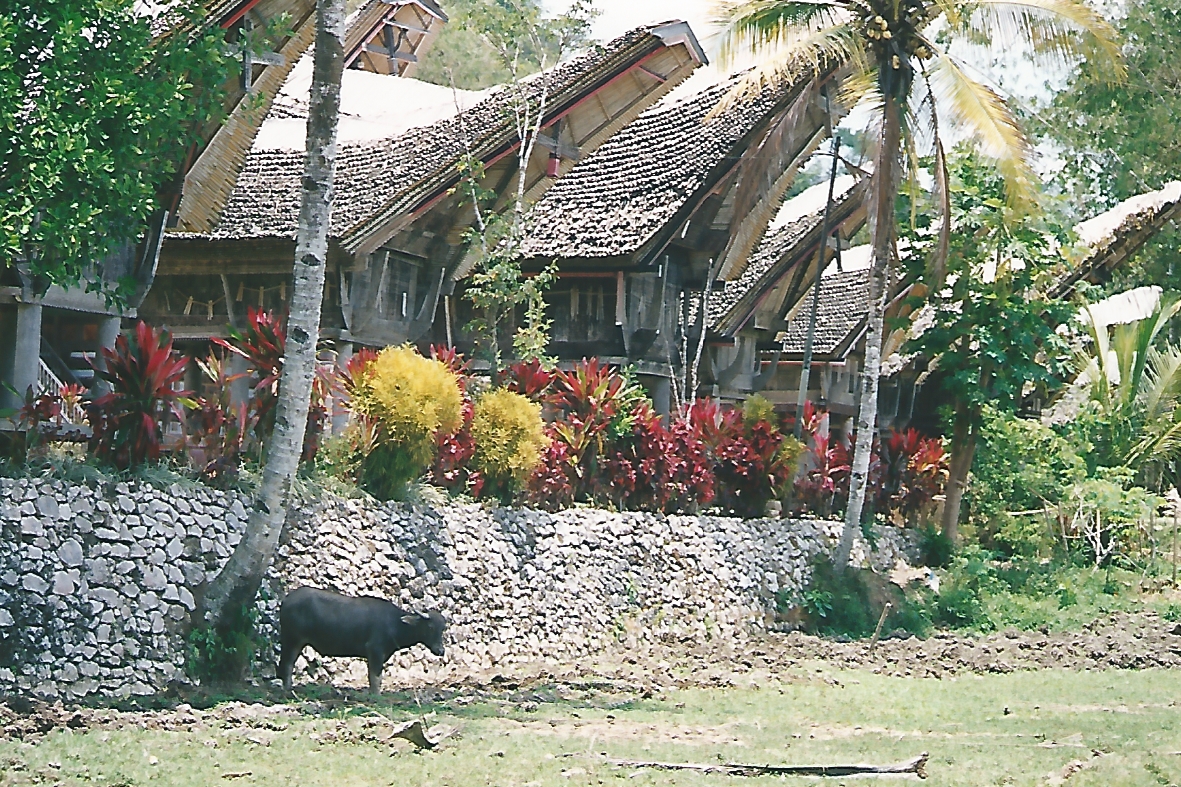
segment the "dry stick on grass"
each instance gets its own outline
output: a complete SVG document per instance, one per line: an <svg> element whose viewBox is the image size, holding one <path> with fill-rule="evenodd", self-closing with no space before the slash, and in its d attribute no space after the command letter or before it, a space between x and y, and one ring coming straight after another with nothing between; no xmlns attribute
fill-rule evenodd
<svg viewBox="0 0 1181 787"><path fill-rule="evenodd" d="M892 608L892 602L887 602L884 607L880 616L869 644L869 652L872 653L878 643L883 626L887 616Z"/></svg>
<svg viewBox="0 0 1181 787"><path fill-rule="evenodd" d="M856 775L889 774L914 774L921 779L927 778L925 767L929 757L926 751L917 757L903 763L881 766L865 764L843 765L781 765L716 764L670 763L607 759L610 764L622 767L645 768L660 770L682 770L710 774L751 777L774 775L836 777Z"/></svg>

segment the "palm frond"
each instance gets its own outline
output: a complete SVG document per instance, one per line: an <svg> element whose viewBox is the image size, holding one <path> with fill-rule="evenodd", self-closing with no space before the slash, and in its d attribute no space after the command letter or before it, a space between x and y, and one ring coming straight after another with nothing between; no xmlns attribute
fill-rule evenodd
<svg viewBox="0 0 1181 787"><path fill-rule="evenodd" d="M777 44L767 46L759 51L761 62L744 75L709 114L706 119L711 119L762 94L765 90L787 87L807 76L817 75L832 64L849 63L855 73L866 68L868 63L861 40L850 25L844 22L817 30L800 30L794 35Z"/></svg>
<svg viewBox="0 0 1181 787"><path fill-rule="evenodd" d="M1027 210L1037 203L1039 192L1036 179L1029 162L1033 149L1005 100L992 89L971 77L945 52L936 53L930 73L931 85L937 104L946 111L951 122L975 138L980 144L983 154L993 160L1006 184L1006 194L1011 207Z"/></svg>
<svg viewBox="0 0 1181 787"><path fill-rule="evenodd" d="M711 8L711 21L720 33L719 59L724 66L732 63L737 56L756 53L769 46L774 47L783 44L802 28L815 30L831 26L839 21L837 16L842 4L828 0L722 0Z"/></svg>
<svg viewBox="0 0 1181 787"><path fill-rule="evenodd" d="M1148 354L1145 382L1139 393L1139 398L1146 420L1151 423L1176 407L1181 399L1181 347L1168 346L1163 350L1151 349Z"/></svg>
<svg viewBox="0 0 1181 787"><path fill-rule="evenodd" d="M1127 457L1128 464L1137 465L1148 461L1157 462L1172 461L1181 455L1181 420L1177 420L1181 413L1175 410L1169 416L1149 426L1140 441L1134 445Z"/></svg>
<svg viewBox="0 0 1181 787"><path fill-rule="evenodd" d="M941 289L946 275L946 267L950 249L951 225L950 178L946 155L940 132L938 110L927 69L923 68L921 72L926 92L918 111L929 123L928 131L930 135L934 158L933 178L934 182L933 199L938 215L939 236L935 250L928 262L926 274L935 292ZM937 50L932 44L925 42L932 52ZM943 0L949 4L951 0Z"/></svg>
<svg viewBox="0 0 1181 787"><path fill-rule="evenodd" d="M978 0L973 13L964 22L965 26L990 37L1005 40L1021 40L1027 43L1035 57L1057 64L1070 63L1089 51L1099 56L1109 68L1110 82L1120 82L1126 77L1126 67L1119 44L1119 37L1114 27L1086 2L1079 0Z"/></svg>
<svg viewBox="0 0 1181 787"><path fill-rule="evenodd" d="M856 69L842 82L837 98L840 104L848 108L863 107L875 112L880 111L882 103L882 96L878 87L877 69L871 68Z"/></svg>
<svg viewBox="0 0 1181 787"><path fill-rule="evenodd" d="M1090 355L1082 351L1076 354L1076 361L1081 377L1087 377L1091 382L1090 388L1092 398L1105 407L1110 403L1111 390L1118 373L1112 366L1109 341L1110 337L1106 326L1101 326L1096 323L1095 316L1090 304L1084 304L1083 311L1087 315L1086 323L1092 344L1092 351Z"/></svg>

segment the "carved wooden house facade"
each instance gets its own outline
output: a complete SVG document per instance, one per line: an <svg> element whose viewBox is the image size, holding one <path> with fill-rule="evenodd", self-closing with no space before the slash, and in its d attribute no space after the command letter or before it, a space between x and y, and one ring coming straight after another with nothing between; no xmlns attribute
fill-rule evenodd
<svg viewBox="0 0 1181 787"><path fill-rule="evenodd" d="M517 180L519 140L513 124L513 91L508 87L468 93L391 75L346 71L342 88L342 126L330 236L329 267L322 322L323 334L347 354L354 343L378 347L406 342L427 344L436 336L442 341L460 326L453 282L465 274L465 232L473 223L473 210L454 189L460 181L459 165L467 150L484 165L483 187L504 195ZM202 341L221 334L251 306L283 311L290 282L303 156L301 124L306 112L306 87L299 86L300 65L280 95L222 206L208 215L200 227L179 228L165 237L155 286L140 311L147 319L166 325L183 339ZM641 28L526 82L522 86L533 103L545 90L546 106L542 137L526 166L526 199L536 201L568 171L706 61L688 24L675 22Z"/></svg>
<svg viewBox="0 0 1181 787"><path fill-rule="evenodd" d="M827 135L830 109L822 91L834 80L835 68L816 76L807 76L783 90L759 93L716 111L738 80L732 80L674 102L652 108L577 166L532 209L524 250L526 268L536 270L556 262L560 279L547 296L552 327L551 352L566 363L591 356L634 367L662 410L684 395L703 326L698 307L703 290L723 291L743 277L749 256L778 210L798 167ZM833 105L831 119L838 120L842 111Z"/></svg>

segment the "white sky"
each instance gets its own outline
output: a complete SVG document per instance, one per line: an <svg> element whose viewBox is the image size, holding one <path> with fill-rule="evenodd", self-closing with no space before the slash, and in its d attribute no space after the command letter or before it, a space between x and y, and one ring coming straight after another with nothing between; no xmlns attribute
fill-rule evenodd
<svg viewBox="0 0 1181 787"><path fill-rule="evenodd" d="M597 0L595 6L602 12L595 25L595 37L605 41L643 24L679 19L688 21L711 60L711 66L698 72L691 81L699 88L718 79L721 73L716 64L717 47L710 19L711 0ZM955 50L977 69L977 75L1018 97L1044 99L1051 93L1046 83L1061 84L1065 75L1063 70L1047 72L1031 65L1017 52L1013 52L1004 47L970 49L960 47ZM548 0L547 5L555 9L564 6L562 0Z"/></svg>

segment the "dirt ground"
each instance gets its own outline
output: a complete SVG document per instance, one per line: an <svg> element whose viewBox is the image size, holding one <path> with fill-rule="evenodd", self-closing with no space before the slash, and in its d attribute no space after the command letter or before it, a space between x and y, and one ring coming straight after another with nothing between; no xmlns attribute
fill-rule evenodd
<svg viewBox="0 0 1181 787"><path fill-rule="evenodd" d="M446 681L417 686L402 692L406 701L455 708L475 702L490 702L528 711L548 701L592 701L609 705L658 697L664 692L681 689L767 686L787 679L839 683L841 670L863 670L889 677L943 678L966 673L998 673L1055 668L1075 671L1181 667L1181 625L1149 612L1113 615L1093 622L1082 631L1049 633L1009 631L978 637L942 633L925 640L913 637L884 639L871 648L867 641L839 642L795 632L689 649L665 642L641 650L613 653L567 665L523 664L459 676ZM243 730L240 734L263 737L287 716L321 712L326 707L365 698L361 690L305 687L299 691L303 703L289 704L292 698L267 684L246 693L257 703L220 702L228 697L187 691L152 699L158 711L51 704L16 697L0 702L0 740L34 741L55 730L117 729L129 726L178 732L212 722ZM344 725L337 734L365 738L364 727ZM397 676L387 676L388 691Z"/></svg>

